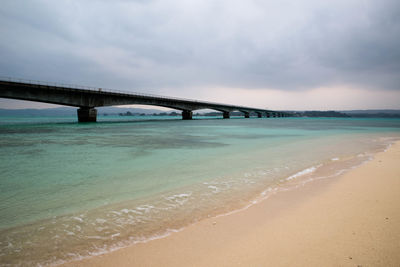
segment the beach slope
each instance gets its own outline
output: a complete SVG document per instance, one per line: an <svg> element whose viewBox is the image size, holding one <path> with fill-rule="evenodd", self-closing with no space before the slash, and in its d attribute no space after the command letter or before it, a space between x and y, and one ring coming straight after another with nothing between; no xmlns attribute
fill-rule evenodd
<svg viewBox="0 0 400 267"><path fill-rule="evenodd" d="M66 266L244 266L400 266L400 143L396 142L386 152L378 153L373 160L339 177L314 181L296 189L278 193L259 203L245 210L228 215L204 220L170 236L122 249L103 255L67 264Z"/></svg>

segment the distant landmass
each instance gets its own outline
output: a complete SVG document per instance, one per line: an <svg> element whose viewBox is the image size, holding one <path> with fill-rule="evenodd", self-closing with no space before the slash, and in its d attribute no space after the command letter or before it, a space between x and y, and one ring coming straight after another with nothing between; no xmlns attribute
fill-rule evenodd
<svg viewBox="0 0 400 267"><path fill-rule="evenodd" d="M351 116L345 113L343 113L335 111L304 111L298 112L300 111L294 111L293 114L298 117L351 117Z"/></svg>
<svg viewBox="0 0 400 267"><path fill-rule="evenodd" d="M77 114L77 108L73 107L57 107L59 108L37 109L0 109L0 116L69 116ZM164 111L156 109L129 108L109 107L99 107L95 109L97 109L100 116L105 114L112 115L117 115L121 113L125 113L129 112L133 114L144 114L148 115L156 113L160 113Z"/></svg>
<svg viewBox="0 0 400 267"><path fill-rule="evenodd" d="M296 117L335 117L376 118L400 118L400 110L388 109L383 109L381 110L353 110L331 111L283 111L291 114ZM0 109L0 116L69 116L77 114L77 108L73 107L57 107L59 108L39 109ZM99 115L109 115L132 116L143 115L172 116L180 115L180 111L168 111L157 109L133 108L109 107L98 107L97 110ZM194 115L201 116L216 116L221 115L221 112L201 112L195 112ZM231 116L239 116L243 114L240 112L232 112Z"/></svg>
<svg viewBox="0 0 400 267"><path fill-rule="evenodd" d="M288 111L298 117L344 117L367 118L400 118L400 110L384 109L386 110L356 110L334 111Z"/></svg>
<svg viewBox="0 0 400 267"><path fill-rule="evenodd" d="M386 109L382 110L360 110L342 111L342 112L351 116L352 117L358 117L360 118L365 117L384 118L400 118L400 110Z"/></svg>
<svg viewBox="0 0 400 267"><path fill-rule="evenodd" d="M344 110L340 111L340 112L348 114L400 114L400 110L392 109L375 109L371 110Z"/></svg>

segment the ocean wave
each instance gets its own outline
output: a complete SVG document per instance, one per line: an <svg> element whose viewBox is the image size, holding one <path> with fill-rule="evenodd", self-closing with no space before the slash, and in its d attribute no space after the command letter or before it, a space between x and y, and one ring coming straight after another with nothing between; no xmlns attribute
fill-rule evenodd
<svg viewBox="0 0 400 267"><path fill-rule="evenodd" d="M222 191L218 188L218 187L213 185L210 185L207 187L213 190L213 193L218 193Z"/></svg>
<svg viewBox="0 0 400 267"><path fill-rule="evenodd" d="M299 177L308 174L315 172L318 168L322 166L322 164L318 164L320 165L310 167L296 173L286 178L286 180L291 180Z"/></svg>
<svg viewBox="0 0 400 267"><path fill-rule="evenodd" d="M188 202L192 194L192 192L187 193L175 194L174 195L163 198L168 201L175 208L177 203L180 206L184 205L187 201Z"/></svg>

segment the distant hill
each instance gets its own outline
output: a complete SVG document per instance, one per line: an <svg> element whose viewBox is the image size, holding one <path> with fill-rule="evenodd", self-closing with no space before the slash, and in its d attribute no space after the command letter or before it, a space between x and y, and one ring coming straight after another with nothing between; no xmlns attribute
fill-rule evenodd
<svg viewBox="0 0 400 267"><path fill-rule="evenodd" d="M302 117L350 117L350 115L343 113L335 111L293 111L295 112L290 112L295 115L293 116Z"/></svg>
<svg viewBox="0 0 400 267"><path fill-rule="evenodd" d="M357 117L361 118L364 117L383 118L400 118L400 110L386 109L382 109L384 110L357 110L341 111L341 112L349 115L352 117Z"/></svg>
<svg viewBox="0 0 400 267"><path fill-rule="evenodd" d="M392 109L373 109L371 110L343 110L338 112L340 112L348 114L378 114L382 113L387 114L400 114L400 110Z"/></svg>
<svg viewBox="0 0 400 267"><path fill-rule="evenodd" d="M386 109L381 110L355 110L333 111L285 111L292 114L297 117L343 117L366 118L400 118L400 110Z"/></svg>

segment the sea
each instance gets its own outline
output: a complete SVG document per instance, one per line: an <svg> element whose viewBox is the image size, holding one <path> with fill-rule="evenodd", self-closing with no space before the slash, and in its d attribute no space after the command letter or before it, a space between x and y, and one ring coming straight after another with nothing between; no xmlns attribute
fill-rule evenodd
<svg viewBox="0 0 400 267"><path fill-rule="evenodd" d="M223 119L215 117L196 117L192 120L184 121L180 117L132 116L104 116L100 115L97 123L77 123L76 116L52 117L0 117L0 266L52 266L101 254L139 243L165 237L205 218L220 216L245 209L283 190L289 190L318 179L332 179L372 159L377 152L384 151L400 138L400 119L343 118L239 118Z"/></svg>

